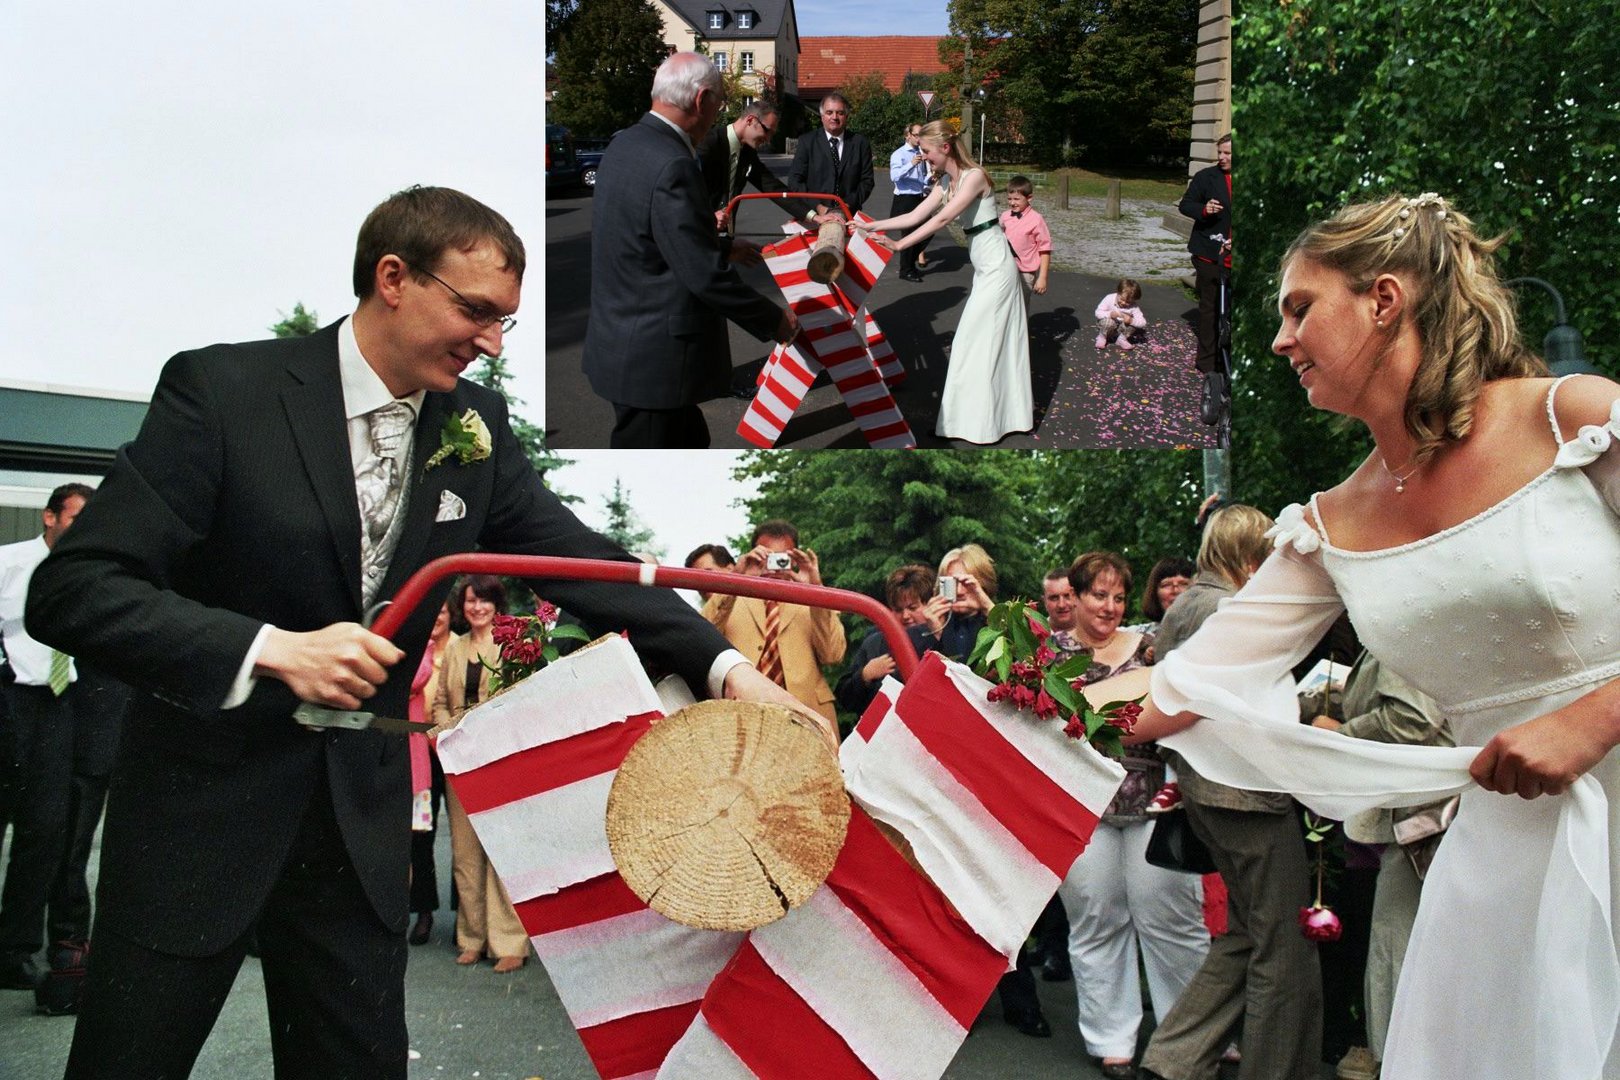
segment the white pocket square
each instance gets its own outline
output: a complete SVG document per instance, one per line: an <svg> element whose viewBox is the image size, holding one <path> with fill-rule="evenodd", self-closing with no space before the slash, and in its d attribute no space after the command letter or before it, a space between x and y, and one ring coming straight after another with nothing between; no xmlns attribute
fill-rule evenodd
<svg viewBox="0 0 1620 1080"><path fill-rule="evenodd" d="M466 507L464 501L453 492L446 490L441 492L440 500L435 519L435 523L459 520L466 516Z"/></svg>

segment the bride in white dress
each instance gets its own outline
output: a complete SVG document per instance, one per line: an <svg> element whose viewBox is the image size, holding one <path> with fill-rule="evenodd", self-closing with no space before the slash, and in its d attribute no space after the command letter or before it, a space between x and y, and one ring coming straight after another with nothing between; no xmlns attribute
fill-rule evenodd
<svg viewBox="0 0 1620 1080"><path fill-rule="evenodd" d="M964 137L954 134L940 121L925 125L920 140L921 152L940 179L938 185L915 209L906 215L850 226L873 234L873 241L897 251L918 246L959 216L967 233L974 278L954 337L935 435L982 444L994 443L1008 434L1033 428L1033 397L1029 356L1027 310L1017 266L998 220L993 183L971 155ZM894 243L881 233L889 229L911 229L903 239Z"/></svg>
<svg viewBox="0 0 1620 1080"><path fill-rule="evenodd" d="M1436 195L1351 206L1298 238L1284 260L1277 353L1293 367L1311 404L1364 422L1377 448L1345 482L1279 514L1275 552L1245 588L1154 670L1152 700L1133 738L1158 738L1187 757L1201 774L1237 786L1289 791L1335 818L1372 806L1408 805L1463 790L1461 810L1429 873L1396 999L1383 1065L1383 1080L1620 1078L1620 1056L1613 1048L1620 998L1614 855L1620 825L1620 657L1620 386L1590 375L1554 381L1519 341L1511 297L1495 276L1492 243ZM1457 748L1382 746L1299 725L1287 671L1341 610L1347 610L1368 650L1442 704L1457 736ZM1179 1076L1185 1063L1159 1059L1150 1045L1143 1067Z"/></svg>

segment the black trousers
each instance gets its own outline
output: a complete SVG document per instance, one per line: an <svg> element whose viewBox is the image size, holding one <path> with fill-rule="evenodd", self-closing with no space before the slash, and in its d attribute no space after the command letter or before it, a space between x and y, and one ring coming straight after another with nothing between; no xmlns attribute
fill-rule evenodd
<svg viewBox="0 0 1620 1080"><path fill-rule="evenodd" d="M615 422L609 441L610 449L707 449L710 445L710 434L700 407L694 404L670 409L646 409L614 404Z"/></svg>
<svg viewBox="0 0 1620 1080"><path fill-rule="evenodd" d="M343 845L324 779L309 802L287 863L257 924L276 1078L404 1079L408 1046L404 1012L405 936L387 929L365 896ZM155 1080L187 1076L215 1022L247 951L247 934L218 954L196 958L163 953L98 927L92 942L86 985L66 1070L66 1080Z"/></svg>
<svg viewBox="0 0 1620 1080"><path fill-rule="evenodd" d="M904 215L917 207L924 198L924 194L894 194L889 215L896 217ZM926 242L915 247L899 252L900 265L899 269L900 273L915 272L918 256L926 246ZM900 234L903 239L911 230L906 230Z"/></svg>
<svg viewBox="0 0 1620 1080"><path fill-rule="evenodd" d="M1206 374L1221 370L1219 335L1219 308L1223 269L1220 265L1194 257L1195 289L1199 303L1197 370Z"/></svg>
<svg viewBox="0 0 1620 1080"><path fill-rule="evenodd" d="M0 901L0 963L21 964L44 946L46 905L67 850L72 785L73 717L68 695L56 696L48 687L14 684L7 691L13 752L12 844Z"/></svg>
<svg viewBox="0 0 1620 1080"><path fill-rule="evenodd" d="M95 833L106 802L110 775L116 759L123 712L129 697L128 687L114 679L80 663L77 678L67 693L73 716L72 765L65 854L50 893L48 905L48 942L88 940L92 911L87 879L87 866Z"/></svg>

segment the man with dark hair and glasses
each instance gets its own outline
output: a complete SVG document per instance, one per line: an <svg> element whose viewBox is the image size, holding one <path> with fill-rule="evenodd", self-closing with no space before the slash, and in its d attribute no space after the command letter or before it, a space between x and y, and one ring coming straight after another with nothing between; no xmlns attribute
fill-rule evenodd
<svg viewBox="0 0 1620 1080"><path fill-rule="evenodd" d="M541 483L512 433L502 396L459 377L481 355L499 355L519 304L525 249L503 216L458 191L417 187L390 197L365 220L357 242L354 315L308 336L181 352L165 366L138 438L122 449L95 500L34 573L25 613L39 641L94 663L135 687L104 825L98 911L83 1002L67 1067L68 1077L187 1076L223 1004L257 926L276 1075L406 1077L404 990L408 898L410 773L406 740L398 734L299 723L299 703L400 718L445 585L412 612L392 642L367 630L367 616L430 559L475 550L633 560L623 549L584 527ZM601 631L627 630L643 656L710 693L791 703L671 591L555 580L545 594Z"/></svg>
<svg viewBox="0 0 1620 1080"><path fill-rule="evenodd" d="M715 125L697 145L697 154L710 204L716 213L716 223L721 232L730 232L732 223L724 211L728 204L750 184L762 193L784 192L790 189L760 160L759 152L767 146L777 131L780 113L777 107L767 102L756 102L745 107L735 121L728 125ZM790 217L798 217L815 209L814 205L800 200L783 200L778 203ZM733 240L733 257L746 249ZM745 256L743 261L752 263L760 260Z"/></svg>

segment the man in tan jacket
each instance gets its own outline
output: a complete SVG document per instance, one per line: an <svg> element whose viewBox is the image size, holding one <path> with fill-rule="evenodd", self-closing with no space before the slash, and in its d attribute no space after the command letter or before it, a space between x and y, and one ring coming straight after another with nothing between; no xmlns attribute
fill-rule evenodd
<svg viewBox="0 0 1620 1080"><path fill-rule="evenodd" d="M799 701L835 722L834 693L822 675L821 666L842 662L847 646L846 635L833 610L716 593L704 605L703 614L744 656L755 662L761 673L775 680ZM818 559L813 551L799 548L798 530L787 520L771 519L755 527L750 550L737 561L737 572L822 585Z"/></svg>

